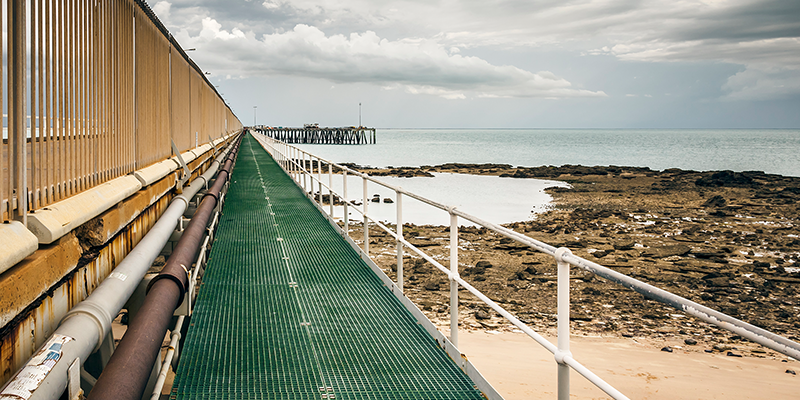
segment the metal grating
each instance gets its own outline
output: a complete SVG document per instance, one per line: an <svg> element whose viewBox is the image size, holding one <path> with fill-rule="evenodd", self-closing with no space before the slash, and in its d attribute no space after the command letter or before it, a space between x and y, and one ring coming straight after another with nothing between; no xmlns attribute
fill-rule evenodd
<svg viewBox="0 0 800 400"><path fill-rule="evenodd" d="M222 218L190 327L171 397L178 399L483 399L482 394L383 284L264 150L249 135L244 138L224 206Z"/></svg>

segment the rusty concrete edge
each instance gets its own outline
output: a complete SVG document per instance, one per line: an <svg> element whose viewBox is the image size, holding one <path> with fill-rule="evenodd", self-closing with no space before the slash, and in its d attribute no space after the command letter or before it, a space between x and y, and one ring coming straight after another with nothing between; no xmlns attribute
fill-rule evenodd
<svg viewBox="0 0 800 400"><path fill-rule="evenodd" d="M50 296L65 283L69 281L74 274L97 258L101 250L106 247L129 226L146 211L158 203L160 199L169 194L172 190L167 190L154 199L145 207L137 212L129 218L125 218L125 222L110 234L101 246L94 246L87 250L82 250L79 245L80 256L76 265L65 272L60 279L52 284L37 296L25 299L20 299L14 303L28 304L24 307L17 308L16 315L8 320L4 325L0 326L0 339L6 337L20 322L25 320L42 302L45 298ZM29 262L40 256L49 256L53 246L65 246L71 236L80 241L75 233L79 226L48 246L41 247L34 253L0 275L0 280L11 279L16 270L25 262ZM84 225L113 212L117 212L120 203L129 202L144 190L158 185L161 181L170 179L172 175L169 174L159 181L141 190L119 203L114 207L87 221ZM201 157L192 161L189 166L193 177L197 176L199 171L204 164L209 164L213 159L213 153L209 150L206 157ZM230 135L222 140L219 145L227 144L234 135ZM3 309L4 314L16 312L12 309ZM5 318L0 314L0 322Z"/></svg>

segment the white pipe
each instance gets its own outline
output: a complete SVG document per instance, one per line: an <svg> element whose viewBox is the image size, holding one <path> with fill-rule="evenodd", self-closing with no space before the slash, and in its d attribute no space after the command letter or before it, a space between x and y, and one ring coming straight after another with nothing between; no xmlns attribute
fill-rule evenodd
<svg viewBox="0 0 800 400"><path fill-rule="evenodd" d="M174 329L171 334L171 340L166 354L160 370L158 378L155 385L154 390L150 398L152 400L158 400L161 396L161 392L163 388L168 372L170 366L181 336L180 330L181 331L184 320L184 315L179 316Z"/></svg>
<svg viewBox="0 0 800 400"><path fill-rule="evenodd" d="M570 394L570 367L562 360L567 356L571 356L570 349L570 295L569 291L570 287L570 264L564 261L562 257L566 253L570 251L565 248L561 248L556 252L557 270L557 340L558 352L554 355L557 363L558 381L558 400L569 400Z"/></svg>
<svg viewBox="0 0 800 400"><path fill-rule="evenodd" d="M457 216L451 212L450 216L450 289L450 340L455 347L458 348L458 281L459 277L458 264L458 233Z"/></svg>
<svg viewBox="0 0 800 400"><path fill-rule="evenodd" d="M368 215L367 213L369 200L368 197L368 186L367 179L363 177L363 231L364 243L363 247L366 255L369 256L369 240L368 219Z"/></svg>
<svg viewBox="0 0 800 400"><path fill-rule="evenodd" d="M397 251L397 271L396 278L398 289L403 293L404 278L403 263L403 245L401 241L397 239L396 243ZM396 223L396 230L398 237L403 237L402 201L402 193L396 191L396 210L397 214Z"/></svg>
<svg viewBox="0 0 800 400"><path fill-rule="evenodd" d="M343 207L344 219L344 229L345 233L349 235L349 212L348 207L349 201L347 198L348 194L347 175L347 170L343 170L343 197L344 203Z"/></svg>
<svg viewBox="0 0 800 400"><path fill-rule="evenodd" d="M332 164L328 163L328 167L329 187L328 193L329 195L329 201L330 215L332 219L334 216L334 195L332 189L329 188L332 187L333 174L332 173Z"/></svg>

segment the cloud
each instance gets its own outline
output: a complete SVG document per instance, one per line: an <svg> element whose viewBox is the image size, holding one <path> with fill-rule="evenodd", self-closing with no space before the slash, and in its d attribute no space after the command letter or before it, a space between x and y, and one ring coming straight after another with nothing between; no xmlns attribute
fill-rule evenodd
<svg viewBox="0 0 800 400"><path fill-rule="evenodd" d="M612 0L531 1L527 0L442 0L426 2L415 0L378 1L366 0L254 0L242 2L221 2L213 0L172 0L172 7L167 9L171 29L187 31L185 38L196 37L203 28L202 19L212 17L234 35L233 27L253 36L240 50L253 49L301 57L293 64L285 60L268 60L274 71L250 65L247 70L263 73L289 73L350 82L346 72L334 68L330 77L324 74L306 47L301 55L292 52L304 47L290 41L305 32L297 32L296 26L315 27L325 34L315 36L316 44L347 42L338 49L359 62L342 59L326 60L363 75L365 80L414 92L431 94L439 90L471 96L566 96L596 95L603 93L577 90L570 86L541 90L542 85L488 85L482 93L478 83L444 81L433 85L427 78L441 76L431 72L464 68L461 64L470 64L466 73L496 81L495 75L512 74L517 82L537 82L495 65L480 67L469 63L469 57L455 58L458 54L483 54L475 50L529 52L534 58L540 48L564 49L588 55L609 55L624 61L667 63L711 62L741 65L751 73L731 76L728 83L720 89L728 99L765 99L770 97L769 87L774 87L773 98L800 95L792 81L800 62L800 2L789 0L692 0L666 1ZM358 52L352 32L364 37L370 32L388 42L371 53ZM390 79L364 63L392 71L399 67L426 67L421 71L399 71ZM415 44L428 61L420 65L421 57L408 58L412 52L403 48ZM759 91L750 90L756 86L741 84L743 77L761 82ZM426 44L437 50L448 49L444 57L422 49ZM317 49L314 56L333 56ZM285 36L287 43L282 44L276 35ZM296 72L286 71L289 66L297 68ZM258 57L241 55L247 59Z"/></svg>
<svg viewBox="0 0 800 400"><path fill-rule="evenodd" d="M259 38L236 28L227 31L214 19L205 17L202 21L202 29L196 37L184 32L177 36L186 45L205 49L197 55L201 65L208 65L217 74L230 74L242 77L284 75L325 79L338 83L366 82L392 89L402 89L409 93L433 95L451 99L460 99L470 97L537 97L541 98L604 97L606 93L573 88L570 82L548 71L532 72L508 65L494 65L481 58L464 55L432 39L414 38L391 40L379 37L375 32L353 33L347 35L327 35L319 28L301 24L297 25L290 31L263 35Z"/></svg>
<svg viewBox="0 0 800 400"><path fill-rule="evenodd" d="M152 9L156 14L160 20L164 21L168 21L170 17L171 3L165 0L163 0L158 2L153 5Z"/></svg>

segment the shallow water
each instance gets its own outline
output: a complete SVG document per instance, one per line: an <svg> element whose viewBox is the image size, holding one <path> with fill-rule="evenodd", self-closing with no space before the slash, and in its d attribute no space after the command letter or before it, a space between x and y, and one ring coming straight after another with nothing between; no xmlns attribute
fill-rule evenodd
<svg viewBox="0 0 800 400"><path fill-rule="evenodd" d="M435 178L419 177L410 178L382 177L376 178L390 185L397 186L447 206L455 206L460 210L494 223L504 223L529 220L536 214L547 210L553 198L543 190L549 187L568 187L567 183L548 180L504 178L493 176L484 176L444 173L435 173ZM404 195L402 201L403 219L405 223L440 225L449 225L449 213ZM381 203L368 202L368 214L380 221L396 222L397 205L395 192L391 189L369 182L367 188L367 196L370 200L376 194L380 195ZM348 199L361 202L363 197L363 179L350 175L348 179ZM343 175L333 175L333 187L335 192L343 193ZM362 213L349 209L350 220L362 221ZM341 218L343 214L343 206L336 206L334 213L336 218ZM459 225L469 226L474 224L461 219ZM396 203L384 203L383 198L391 198ZM323 183L327 185L329 178L323 174Z"/></svg>

